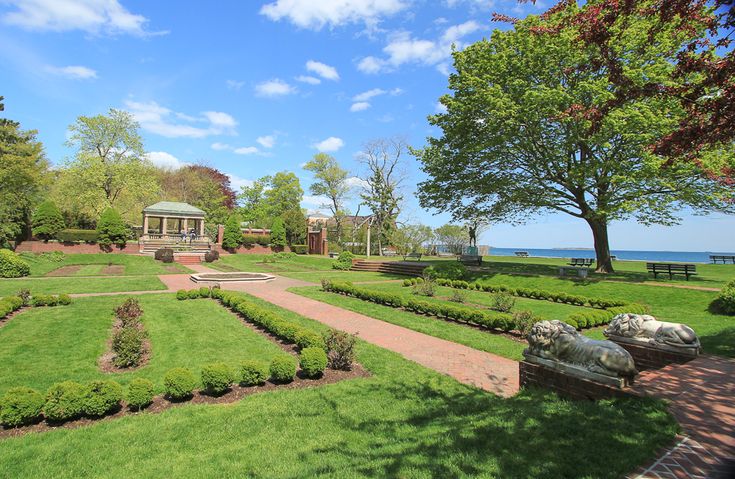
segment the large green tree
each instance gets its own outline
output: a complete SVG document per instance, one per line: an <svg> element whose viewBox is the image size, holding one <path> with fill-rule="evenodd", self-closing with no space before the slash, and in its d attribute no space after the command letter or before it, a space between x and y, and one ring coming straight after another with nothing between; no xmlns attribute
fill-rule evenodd
<svg viewBox="0 0 735 479"><path fill-rule="evenodd" d="M160 187L160 199L168 201L179 201L188 203L205 211L207 227L212 229L219 224L224 224L232 212L234 205L233 199L235 195L229 185L229 178L218 170L209 166L199 165L191 165L176 169L156 168L156 175Z"/></svg>
<svg viewBox="0 0 735 479"><path fill-rule="evenodd" d="M33 214L32 221L32 229L33 235L46 241L55 238L58 233L65 228L63 216L57 206L51 200L47 200L38 205Z"/></svg>
<svg viewBox="0 0 735 479"><path fill-rule="evenodd" d="M241 204L240 212L244 220L254 227L270 228L274 219L295 208L300 208L300 204L303 198L303 191L298 178L293 172L283 171L271 176L265 176L255 181L249 186L244 186L238 198Z"/></svg>
<svg viewBox="0 0 735 479"><path fill-rule="evenodd" d="M599 272L612 272L608 235L609 222L633 218L644 224L672 224L678 221L677 212L686 207L700 213L714 209L733 211L732 190L711 179L694 165L678 163L664 167L665 160L653 154L648 146L675 129L684 114L679 103L666 95L635 97L610 104L610 78L596 46L579 46L574 27L561 27L555 35L539 35L559 15L570 15L577 7L571 2L569 8L517 22L511 31L496 30L489 40L483 40L453 55L457 72L449 77L450 94L440 98L447 111L430 117L430 123L443 131L441 137L428 139L427 147L415 152L430 178L419 185L421 205L448 212L485 211L489 217L521 222L543 212L560 212L584 220L591 228ZM640 82L671 82L669 52L686 42L692 32L669 29L650 37L645 18L630 18L640 23L638 28L629 28L620 33L618 55L629 76ZM602 117L591 117L597 111Z"/></svg>
<svg viewBox="0 0 735 479"><path fill-rule="evenodd" d="M342 238L343 220L345 216L345 202L348 198L350 189L347 183L348 172L341 167L335 158L325 153L318 153L308 162L304 165L304 169L313 173L315 181L311 184L309 189L311 194L317 196L325 198L326 202L322 207L328 208L331 213L335 223L336 235L337 241L341 244Z"/></svg>
<svg viewBox="0 0 735 479"><path fill-rule="evenodd" d="M434 230L435 237L438 243L445 246L450 253L457 254L461 254L464 248L469 242L470 237L469 236L468 230L465 226L450 224L446 224Z"/></svg>
<svg viewBox="0 0 735 479"><path fill-rule="evenodd" d="M19 123L8 119L0 118L0 247L7 247L8 242L19 237L30 220L31 214L35 205L41 198L49 180L48 163L45 157L42 144L36 140L36 132L21 130ZM0 96L0 111L5 110Z"/></svg>
<svg viewBox="0 0 735 479"><path fill-rule="evenodd" d="M75 211L88 216L98 217L106 208L113 207L118 209L127 222L140 222L140 212L145 205L158 197L159 190L154 167L146 158L142 139L138 132L138 124L128 112L111 109L107 115L81 116L69 128L68 146L76 149L75 157L66 163L54 188L54 199L61 209Z"/></svg>

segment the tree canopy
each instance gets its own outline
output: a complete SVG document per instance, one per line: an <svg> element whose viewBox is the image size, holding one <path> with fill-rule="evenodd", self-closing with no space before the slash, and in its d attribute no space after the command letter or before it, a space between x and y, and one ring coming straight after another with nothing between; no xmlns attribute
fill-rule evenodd
<svg viewBox="0 0 735 479"><path fill-rule="evenodd" d="M633 97L610 105L610 80L597 48L580 46L575 28L559 28L554 36L535 33L561 15L575 14L575 4L542 18L532 17L515 23L513 31L495 31L491 37L453 54L457 73L450 76L449 87L453 94L440 98L448 111L428 118L431 124L440 128L443 136L428 139L428 146L415 152L430 178L419 185L420 204L442 211L483 213L489 218L522 222L542 212L560 212L585 220L592 230L599 271L612 271L607 230L610 221L634 218L645 224L672 224L678 221L677 212L686 207L698 212L733 210L732 193L691 163L667 164L667 159L654 154L648 147L675 129L685 114L679 102L669 96ZM686 42L692 33L671 28L650 39L645 17L637 17L638 27L625 30L618 41L627 47L617 50L631 77L642 81L670 81L672 66L665 53ZM605 114L599 119L587 113L604 108Z"/></svg>
<svg viewBox="0 0 735 479"><path fill-rule="evenodd" d="M348 172L340 167L336 159L325 153L317 153L304 167L307 171L311 171L314 175L315 181L311 184L310 189L311 194L317 196L326 198L326 202L322 207L328 208L335 222L336 230L336 238L339 243L342 239L342 224L345 213L345 202L348 198L350 189L347 183Z"/></svg>

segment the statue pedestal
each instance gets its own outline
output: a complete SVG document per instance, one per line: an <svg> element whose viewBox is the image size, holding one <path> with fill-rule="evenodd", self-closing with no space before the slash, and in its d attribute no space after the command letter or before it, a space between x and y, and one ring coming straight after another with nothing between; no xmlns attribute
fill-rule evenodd
<svg viewBox="0 0 735 479"><path fill-rule="evenodd" d="M662 368L670 364L683 364L699 356L699 348L684 348L655 343L651 343L647 340L643 340L623 337L614 335L607 335L607 339L618 344L629 352L635 361L636 368L640 371Z"/></svg>
<svg viewBox="0 0 735 479"><path fill-rule="evenodd" d="M520 362L520 387L532 386L551 390L564 397L577 400L596 400L617 397L627 397L634 395L626 389L630 382L624 378L617 378L594 373L580 367L543 359L534 356L528 355L525 360Z"/></svg>

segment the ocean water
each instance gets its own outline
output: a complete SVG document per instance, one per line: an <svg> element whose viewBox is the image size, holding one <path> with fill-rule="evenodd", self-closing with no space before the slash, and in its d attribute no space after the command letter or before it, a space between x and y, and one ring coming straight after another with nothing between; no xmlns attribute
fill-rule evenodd
<svg viewBox="0 0 735 479"><path fill-rule="evenodd" d="M612 250L611 254L616 256L618 260L632 260L662 262L709 263L711 254L728 255L735 255L733 252L689 252L667 251L644 251L622 250ZM528 252L530 256L560 258L595 258L594 250L588 249L547 249L525 248L501 248L491 247L489 251L489 255L502 256L515 256L515 251L524 251Z"/></svg>

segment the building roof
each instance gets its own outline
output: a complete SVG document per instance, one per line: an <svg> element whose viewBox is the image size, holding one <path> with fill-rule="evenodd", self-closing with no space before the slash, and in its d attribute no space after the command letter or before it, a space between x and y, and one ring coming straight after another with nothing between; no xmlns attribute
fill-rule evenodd
<svg viewBox="0 0 735 479"><path fill-rule="evenodd" d="M147 214L167 214L194 217L205 217L205 212L187 203L162 201L144 208L143 212Z"/></svg>

